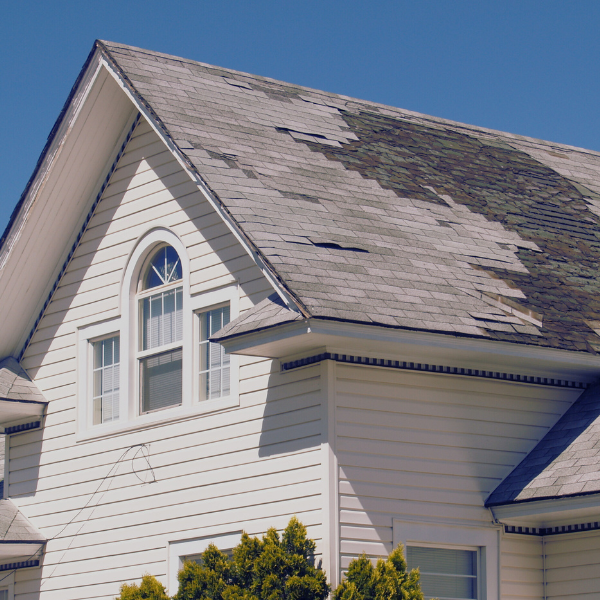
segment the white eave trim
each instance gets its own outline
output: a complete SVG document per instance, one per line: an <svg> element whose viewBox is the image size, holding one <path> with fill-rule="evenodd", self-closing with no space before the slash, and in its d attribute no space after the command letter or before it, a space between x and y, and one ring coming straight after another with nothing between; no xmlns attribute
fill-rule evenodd
<svg viewBox="0 0 600 600"><path fill-rule="evenodd" d="M565 513L575 511L596 512L600 514L600 493L580 496L575 496L563 498L549 499L517 502L512 504L493 506L490 509L497 520L501 522L508 521L516 519L523 520L529 517L534 517L541 518L547 515L558 513Z"/></svg>
<svg viewBox="0 0 600 600"><path fill-rule="evenodd" d="M130 87L119 72L118 73L103 55L100 62L112 76L139 111L145 118L155 132L168 148L180 165L196 185L202 194L222 219L238 241L250 256L277 293L289 308L295 312L308 316L306 312L281 284L273 270L252 246L238 225L225 210L195 170L191 168L179 149L170 137L165 135L164 131L158 126L154 117L144 104L140 102L138 97L132 93Z"/></svg>
<svg viewBox="0 0 600 600"><path fill-rule="evenodd" d="M441 356L451 357L459 353L472 356L489 356L502 357L509 361L518 363L522 362L524 367L529 363L537 362L558 369L581 373L590 382L600 377L600 357L577 352L498 341L454 336L450 334L443 334L395 329L382 326L351 323L313 318L309 318L231 337L220 342L229 353L249 354L253 355L260 351L260 347L268 347L273 352L263 355L275 358L282 358L288 356L294 352L293 348L299 336L308 335L315 337L315 348L328 347L328 338L334 344L344 339L352 339L381 344L382 356L393 347L418 354L419 349L429 349Z"/></svg>
<svg viewBox="0 0 600 600"><path fill-rule="evenodd" d="M10 399L4 398L0 398L0 427L6 427L18 425L35 420L40 420L43 416L48 402Z"/></svg>

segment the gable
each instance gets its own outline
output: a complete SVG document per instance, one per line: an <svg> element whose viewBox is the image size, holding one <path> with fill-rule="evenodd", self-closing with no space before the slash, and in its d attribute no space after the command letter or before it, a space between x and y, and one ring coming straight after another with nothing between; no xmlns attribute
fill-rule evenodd
<svg viewBox="0 0 600 600"><path fill-rule="evenodd" d="M190 291L192 295L234 284L239 284L241 310L248 308L273 291L259 269L147 122L141 119L116 166L110 181L84 232L71 260L23 356L22 363L42 390L75 383L76 333L79 327L119 316L121 312L120 298L124 271L138 240L149 231L161 227L173 232L181 240L187 251L190 267Z"/></svg>

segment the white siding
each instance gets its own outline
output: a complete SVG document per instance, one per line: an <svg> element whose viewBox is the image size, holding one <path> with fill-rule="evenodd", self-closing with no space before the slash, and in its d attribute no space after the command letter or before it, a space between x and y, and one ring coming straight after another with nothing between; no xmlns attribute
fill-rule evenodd
<svg viewBox="0 0 600 600"><path fill-rule="evenodd" d="M501 539L501 582L502 600L544 600L543 589L544 574L543 570L542 537L507 534Z"/></svg>
<svg viewBox="0 0 600 600"><path fill-rule="evenodd" d="M137 129L55 295L23 359L23 364L50 402L44 429L11 437L9 493L22 510L48 538L40 589L40 569L26 569L16 573L16 599L68 600L115 597L122 582L139 579L146 571L166 580L168 541L244 530L257 535L271 526L283 528L294 513L309 527L309 533L320 545L322 537L321 397L319 365L283 376L270 360L242 358L240 370L240 407L76 444L76 326L115 315L119 308L120 285L126 261L137 239L152 226L168 227L184 241L191 260L191 293L195 293L238 281L240 285L240 309L246 310L272 292L267 281L145 122ZM142 483L152 477L143 458L135 457L135 444L146 444L156 483Z"/></svg>
<svg viewBox="0 0 600 600"><path fill-rule="evenodd" d="M547 580L546 592L548 600L597 600L600 596L600 532L594 531L585 533L549 536L545 537Z"/></svg>
<svg viewBox="0 0 600 600"><path fill-rule="evenodd" d="M338 364L336 386L336 453L339 465L340 540L341 568L346 568L350 560L363 551L372 556L388 555L392 548L392 518L414 522L441 522L476 527L491 527L492 516L483 504L488 495L534 446L581 392L578 391L457 376L435 375ZM522 573L535 598L539 578L533 573Z"/></svg>

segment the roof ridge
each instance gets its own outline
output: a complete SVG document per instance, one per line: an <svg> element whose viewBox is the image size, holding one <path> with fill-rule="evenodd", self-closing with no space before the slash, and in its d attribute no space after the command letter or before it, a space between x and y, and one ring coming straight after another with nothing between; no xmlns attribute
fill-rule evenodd
<svg viewBox="0 0 600 600"><path fill-rule="evenodd" d="M156 57L157 56L183 63L212 69L216 69L240 76L256 79L275 84L288 86L325 97L332 97L343 101L356 103L397 113L397 118L405 118L425 123L431 123L447 126L480 134L485 134L511 140L541 145L545 147L557 148L600 157L600 151L593 150L563 143L505 131L436 116L366 99L359 98L297 84L274 78L220 66L175 55L150 50L125 44L99 39L100 43Z"/></svg>

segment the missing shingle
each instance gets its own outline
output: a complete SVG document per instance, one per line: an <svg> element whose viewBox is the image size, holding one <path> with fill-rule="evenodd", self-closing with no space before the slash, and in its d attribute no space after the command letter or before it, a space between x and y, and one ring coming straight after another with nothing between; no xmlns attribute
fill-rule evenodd
<svg viewBox="0 0 600 600"><path fill-rule="evenodd" d="M302 131L285 127L276 127L276 131L289 134L293 137L298 136L306 136L310 138L327 139L327 137L321 134L308 131Z"/></svg>
<svg viewBox="0 0 600 600"><path fill-rule="evenodd" d="M341 243L326 241L319 241L313 240L309 238L309 239L315 247L329 249L348 251L363 253L369 253L369 249L348 245Z"/></svg>
<svg viewBox="0 0 600 600"><path fill-rule="evenodd" d="M242 172L249 178L254 179L258 179L258 178L255 173L251 170L247 169L242 169Z"/></svg>
<svg viewBox="0 0 600 600"><path fill-rule="evenodd" d="M306 201L312 203L321 204L320 200L316 197L306 194L292 192L284 191L279 191L283 196L287 198Z"/></svg>
<svg viewBox="0 0 600 600"><path fill-rule="evenodd" d="M237 80L229 77L223 77L223 80L228 84L234 87L242 88L250 90L252 90L252 87L248 84L242 81Z"/></svg>
<svg viewBox="0 0 600 600"><path fill-rule="evenodd" d="M239 168L239 167L236 161L236 156L234 155L215 152L211 150L207 150L207 152L211 158L223 161L231 168Z"/></svg>

